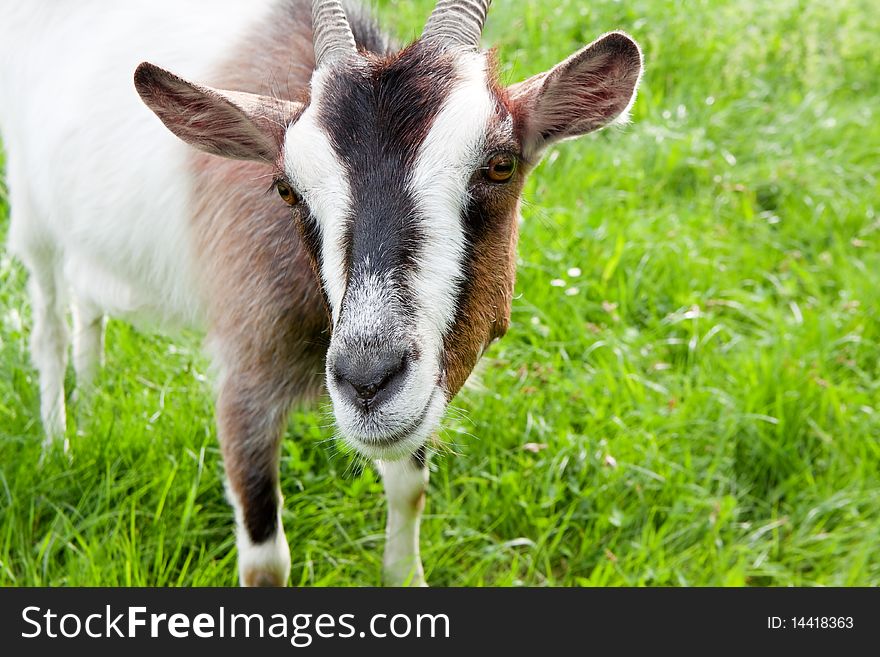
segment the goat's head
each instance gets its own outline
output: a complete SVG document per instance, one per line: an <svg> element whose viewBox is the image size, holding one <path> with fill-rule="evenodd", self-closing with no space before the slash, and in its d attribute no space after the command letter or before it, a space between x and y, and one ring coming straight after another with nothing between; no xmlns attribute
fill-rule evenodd
<svg viewBox="0 0 880 657"><path fill-rule="evenodd" d="M327 360L327 382L340 432L362 455L394 459L417 451L437 428L447 404L463 384L486 346L507 330L513 288L519 199L525 176L549 144L596 130L627 113L643 67L639 47L624 33L608 33L548 71L505 89L497 81L491 56L477 47L490 0L440 0L420 39L393 56L383 57L358 51L339 0L313 0L316 63L307 104L198 86L146 63L135 74L136 87L146 103L176 135L204 151L228 157L262 161L276 169L276 187L293 214L318 275L333 329Z"/></svg>

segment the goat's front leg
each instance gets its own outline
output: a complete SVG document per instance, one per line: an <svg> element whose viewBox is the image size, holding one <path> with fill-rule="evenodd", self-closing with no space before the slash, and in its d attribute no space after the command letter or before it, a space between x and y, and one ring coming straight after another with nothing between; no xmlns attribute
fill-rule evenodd
<svg viewBox="0 0 880 657"><path fill-rule="evenodd" d="M377 461L377 466L383 478L388 506L386 530L386 542L383 561L384 583L389 586L426 586L419 548L419 533L421 517L425 504L426 491L429 478L425 448L421 448L414 456L398 461Z"/></svg>
<svg viewBox="0 0 880 657"><path fill-rule="evenodd" d="M235 512L240 585L245 586L283 586L287 584L290 567L290 553L281 521L282 499L278 483L278 472L280 440L291 401L281 397L263 382L246 383L246 377L229 375L221 387L217 406L218 428L228 485L228 496Z"/></svg>

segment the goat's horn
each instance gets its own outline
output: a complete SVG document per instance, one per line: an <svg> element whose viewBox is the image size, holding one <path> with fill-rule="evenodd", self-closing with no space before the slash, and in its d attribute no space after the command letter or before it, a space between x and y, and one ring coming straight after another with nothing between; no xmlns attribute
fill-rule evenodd
<svg viewBox="0 0 880 657"><path fill-rule="evenodd" d="M423 40L436 40L448 44L461 46L471 49L478 48L483 27L491 0L439 0L428 20L422 35Z"/></svg>
<svg viewBox="0 0 880 657"><path fill-rule="evenodd" d="M356 45L351 28L340 0L312 0L313 38L316 68L350 54L356 53Z"/></svg>

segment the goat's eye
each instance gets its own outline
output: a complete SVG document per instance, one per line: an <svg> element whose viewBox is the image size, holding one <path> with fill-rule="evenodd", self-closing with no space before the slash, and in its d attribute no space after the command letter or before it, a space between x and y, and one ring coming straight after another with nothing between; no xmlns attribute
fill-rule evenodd
<svg viewBox="0 0 880 657"><path fill-rule="evenodd" d="M516 170L517 164L517 160L513 155L507 154L497 154L489 158L483 170L484 176L487 180L496 183L503 183L509 181L513 176Z"/></svg>
<svg viewBox="0 0 880 657"><path fill-rule="evenodd" d="M300 200L299 196L288 183L279 180L276 184L276 188L280 196L288 205L293 206L297 205Z"/></svg>

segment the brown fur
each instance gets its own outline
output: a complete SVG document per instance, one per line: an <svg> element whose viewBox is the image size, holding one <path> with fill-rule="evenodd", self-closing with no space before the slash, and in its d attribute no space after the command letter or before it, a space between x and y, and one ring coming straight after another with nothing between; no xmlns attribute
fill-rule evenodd
<svg viewBox="0 0 880 657"><path fill-rule="evenodd" d="M468 290L455 321L444 342L444 352L447 396L451 400L465 382L483 351L490 342L504 335L509 327L516 263L516 248L518 233L518 199L524 177L523 173L516 173L519 179L511 182L504 188L494 191L486 204L486 215L493 218L494 224L481 234L474 244Z"/></svg>
<svg viewBox="0 0 880 657"><path fill-rule="evenodd" d="M199 263L210 326L208 339L222 371L216 416L229 485L244 507L245 526L256 544L266 539L276 529L278 452L280 438L291 404L314 397L322 388L324 359L329 339L329 323L317 282L289 208L269 188L276 169L260 163L230 160L196 152L192 155L194 178L192 205ZM242 43L208 83L219 88L256 93L270 93L285 100L302 100L311 75L313 56L308 14L279 10L278 16Z"/></svg>
<svg viewBox="0 0 880 657"><path fill-rule="evenodd" d="M447 399L452 400L467 379L483 352L490 343L504 335L509 326L515 278L520 194L528 171L528 163L521 162L511 181L502 185L478 184L475 189L474 200L480 204L480 216L485 224L473 232L469 274L466 293L463 297L456 319L444 342L444 358ZM488 61L489 85L497 103L497 112L494 126L490 126L487 144L496 143L500 150L518 150L519 144L505 143L506 137L499 127L507 116L513 117L516 125L515 108L506 90L498 81L499 67L495 51L490 51Z"/></svg>
<svg viewBox="0 0 880 657"><path fill-rule="evenodd" d="M229 484L243 511L245 526L254 544L265 541L275 532L278 502L278 455L281 436L291 404L313 398L322 390L324 360L329 341L330 320L314 267L289 208L272 191L266 192L279 166L225 159L196 151L192 156L193 183L192 204L200 282L209 320L209 341L221 370L216 420ZM230 57L206 83L214 88L270 96L273 100L266 112L279 148L287 124L292 118L291 102L304 103L314 64L310 4L302 0L281 1L269 18L230 50ZM383 52L389 46L383 37L361 25L357 40ZM260 582L264 574L253 573L248 576ZM231 95L235 100L248 99L237 93Z"/></svg>

